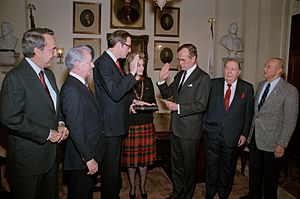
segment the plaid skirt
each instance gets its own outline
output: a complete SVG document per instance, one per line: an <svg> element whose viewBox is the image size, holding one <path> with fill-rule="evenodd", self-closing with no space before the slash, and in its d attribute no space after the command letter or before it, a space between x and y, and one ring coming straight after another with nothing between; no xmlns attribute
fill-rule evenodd
<svg viewBox="0 0 300 199"><path fill-rule="evenodd" d="M124 167L142 167L147 166L153 164L154 161L156 157L156 144L154 132L154 127L153 123L148 123L150 124L136 125L131 125L129 128L129 132L125 139L123 139L121 157L121 165Z"/></svg>

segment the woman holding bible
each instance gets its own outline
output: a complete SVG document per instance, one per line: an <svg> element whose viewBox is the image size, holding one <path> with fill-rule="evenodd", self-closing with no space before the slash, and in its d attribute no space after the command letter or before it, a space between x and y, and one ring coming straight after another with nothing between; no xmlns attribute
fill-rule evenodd
<svg viewBox="0 0 300 199"><path fill-rule="evenodd" d="M135 179L137 171L138 170L140 178L140 186L141 198L146 199L147 195L145 188L147 173L147 166L152 165L156 157L156 147L154 131L153 116L153 112L157 106L150 106L154 108L152 110L147 107L143 110L137 109L135 113L130 113L129 125L129 132L126 138L123 140L121 158L121 162L122 166L128 168L128 174L130 185L129 199L135 199ZM137 73L140 77L139 81L132 89L132 94L135 99L144 101L149 103L155 105L155 97L153 85L151 78L147 77L144 72L145 66L147 63L147 59L143 53L139 53L139 57ZM131 62L137 53L132 53L127 56L125 64L125 68L129 68Z"/></svg>

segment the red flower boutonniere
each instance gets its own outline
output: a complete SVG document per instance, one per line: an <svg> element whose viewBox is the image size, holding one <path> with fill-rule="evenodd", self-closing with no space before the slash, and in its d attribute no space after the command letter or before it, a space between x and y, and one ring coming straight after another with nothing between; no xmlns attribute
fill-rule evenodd
<svg viewBox="0 0 300 199"><path fill-rule="evenodd" d="M245 93L242 93L240 97L241 100L245 99L246 97Z"/></svg>

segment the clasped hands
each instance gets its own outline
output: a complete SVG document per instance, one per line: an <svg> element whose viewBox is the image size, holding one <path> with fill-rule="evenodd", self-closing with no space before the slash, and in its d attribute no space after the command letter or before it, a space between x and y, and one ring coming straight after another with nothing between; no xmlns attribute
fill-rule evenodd
<svg viewBox="0 0 300 199"><path fill-rule="evenodd" d="M51 134L49 140L53 143L58 142L58 143L67 138L69 134L69 130L67 129L63 123L59 123L58 128L59 129L55 130L51 129Z"/></svg>

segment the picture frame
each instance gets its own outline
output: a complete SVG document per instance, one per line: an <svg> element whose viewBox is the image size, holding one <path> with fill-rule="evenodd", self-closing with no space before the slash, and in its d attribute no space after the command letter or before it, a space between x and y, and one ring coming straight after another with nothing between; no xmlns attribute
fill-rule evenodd
<svg viewBox="0 0 300 199"><path fill-rule="evenodd" d="M95 60L100 56L101 52L101 39L95 38L73 38L73 47L81 45L85 45L89 47L91 49L92 53L92 59Z"/></svg>
<svg viewBox="0 0 300 199"><path fill-rule="evenodd" d="M148 57L148 53L147 48L149 40L149 36L147 35L131 35L131 52L140 52L138 53L142 52L144 53L146 57Z"/></svg>
<svg viewBox="0 0 300 199"><path fill-rule="evenodd" d="M97 3L79 2L73 2L73 33L97 34L101 34L101 4Z"/></svg>
<svg viewBox="0 0 300 199"><path fill-rule="evenodd" d="M113 28L134 29L145 29L145 0L131 0L129 4L128 1L124 0L111 0L111 14L110 27Z"/></svg>
<svg viewBox="0 0 300 199"><path fill-rule="evenodd" d="M180 8L172 7L164 7L161 11L159 7L155 7L154 10L155 11L154 16L154 35L157 36L158 36L179 37L180 25Z"/></svg>
<svg viewBox="0 0 300 199"><path fill-rule="evenodd" d="M170 63L170 70L178 70L177 55L177 50L179 46L179 42L177 41L161 41L155 40L154 43L154 70L161 70L162 66L166 63Z"/></svg>

